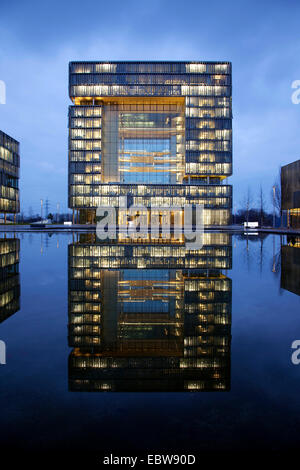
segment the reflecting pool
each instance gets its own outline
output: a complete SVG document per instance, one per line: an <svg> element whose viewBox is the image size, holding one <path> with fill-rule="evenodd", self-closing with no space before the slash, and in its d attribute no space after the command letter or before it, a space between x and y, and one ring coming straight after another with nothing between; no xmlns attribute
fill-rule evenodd
<svg viewBox="0 0 300 470"><path fill-rule="evenodd" d="M115 242L99 242L93 233L25 233L0 235L0 339L2 347L0 370L0 452L18 450L33 454L66 455L70 462L74 457L101 463L102 456L112 453L123 455L175 452L194 453L197 457L245 452L284 452L297 450L300 430L300 370L295 341L300 339L300 238L275 235L232 235L228 233L206 232L202 249L187 250L182 240L128 240L121 237Z"/></svg>

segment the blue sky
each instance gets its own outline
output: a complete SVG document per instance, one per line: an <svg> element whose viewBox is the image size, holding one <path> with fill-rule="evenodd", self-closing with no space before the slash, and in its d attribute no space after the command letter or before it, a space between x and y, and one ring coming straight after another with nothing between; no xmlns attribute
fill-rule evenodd
<svg viewBox="0 0 300 470"><path fill-rule="evenodd" d="M67 209L67 113L70 102L68 96L68 61L76 60L228 60L233 62L233 113L234 175L228 180L234 185L234 206L240 207L249 184L255 204L261 183L265 189L266 201L270 200L270 189L281 165L300 159L300 105L291 104L291 83L300 78L300 2L296 0L235 1L165 0L146 2L133 0L95 1L90 0L66 2L54 0L50 2L1 0L0 33L0 80L5 81L7 89L7 103L0 106L0 129L21 141L21 205L26 214L30 206L38 213L41 198L50 200L50 209L55 210L58 201L62 209Z"/></svg>

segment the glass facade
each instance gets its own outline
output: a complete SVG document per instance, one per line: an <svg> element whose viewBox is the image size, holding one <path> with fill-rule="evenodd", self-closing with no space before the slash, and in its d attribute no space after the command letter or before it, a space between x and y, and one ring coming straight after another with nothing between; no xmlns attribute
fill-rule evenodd
<svg viewBox="0 0 300 470"><path fill-rule="evenodd" d="M300 296L300 236L287 235L287 239L286 244L281 245L281 254L280 258L281 264L281 278L280 287L293 293Z"/></svg>
<svg viewBox="0 0 300 470"><path fill-rule="evenodd" d="M12 238L0 238L0 323L2 322L15 313L20 309L20 290L19 267L20 240L14 237Z"/></svg>
<svg viewBox="0 0 300 470"><path fill-rule="evenodd" d="M232 146L231 63L227 62L71 62L69 66L69 94L73 104L69 109L69 207L80 212L80 222L95 222L96 207L106 204L121 207L119 196L126 195L132 197L132 204L142 198L146 207L163 204L170 206L176 199L176 204L204 204L204 224L209 225L227 225L231 219L232 195L231 186L224 184L224 180L232 174Z"/></svg>
<svg viewBox="0 0 300 470"><path fill-rule="evenodd" d="M69 275L69 346L73 348L69 358L69 390L78 391L228 391L230 387L231 303L232 282L223 271L232 268L232 237L226 233L206 233L202 250L188 251L182 242L165 241L162 245L153 241L145 245L139 240L125 242L121 235L117 241L109 243L97 241L95 234L80 234L76 242L69 245L68 257Z"/></svg>
<svg viewBox="0 0 300 470"><path fill-rule="evenodd" d="M296 228L300 228L300 160L294 162L284 166L281 169L281 207L282 211L286 211L287 215L287 219L288 227Z"/></svg>
<svg viewBox="0 0 300 470"><path fill-rule="evenodd" d="M5 213L17 213L20 211L19 188L19 169L20 165L19 146L18 142L0 130L0 212Z"/></svg>

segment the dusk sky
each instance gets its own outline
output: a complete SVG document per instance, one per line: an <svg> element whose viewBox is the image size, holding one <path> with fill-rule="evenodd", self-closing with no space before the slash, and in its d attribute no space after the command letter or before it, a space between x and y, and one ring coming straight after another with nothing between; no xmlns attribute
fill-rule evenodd
<svg viewBox="0 0 300 470"><path fill-rule="evenodd" d="M134 1L78 1L66 2L54 0L50 2L1 0L0 11L0 79L6 83L7 94L5 105L0 104L0 129L21 142L21 208L27 215L30 205L35 214L40 211L40 199L49 198L51 211L56 211L56 203L60 203L61 211L67 210L67 146L68 142L67 119L69 101L68 92L68 62L74 60L208 60L233 61L233 175L228 181L234 186L234 207L240 207L249 184L255 201L261 183L265 190L266 200L270 204L270 191L280 165L300 159L300 106L291 103L292 82L300 78L300 2L296 0L248 1L199 1L154 0L150 2Z"/></svg>

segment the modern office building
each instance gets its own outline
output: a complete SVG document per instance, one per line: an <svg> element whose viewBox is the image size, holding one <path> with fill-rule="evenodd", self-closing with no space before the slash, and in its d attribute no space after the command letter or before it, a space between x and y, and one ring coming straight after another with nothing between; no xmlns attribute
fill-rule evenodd
<svg viewBox="0 0 300 470"><path fill-rule="evenodd" d="M96 208L100 206L113 206L118 208L118 221L120 225L126 224L126 209L132 204L145 207L148 212L150 207L173 206L180 211L184 205L204 204L204 225L225 225L231 222L232 187L224 182L232 173L232 107L231 62L71 62L69 66L69 95L73 103L69 108L69 207L73 209L73 216L82 223L95 223Z"/></svg>
<svg viewBox="0 0 300 470"><path fill-rule="evenodd" d="M282 211L286 211L287 217L287 223L288 227L296 228L300 228L300 160L281 167L281 207Z"/></svg>
<svg viewBox="0 0 300 470"><path fill-rule="evenodd" d="M226 233L206 233L203 247L196 252L189 253L171 241L162 244L152 243L145 245L139 240L126 242L122 239L108 244L97 241L95 234L80 235L79 240L69 245L68 259L69 269L69 346L73 348L69 358L69 390L78 391L228 391L230 387L231 303L232 281L221 271L231 268L232 253L231 236Z"/></svg>
<svg viewBox="0 0 300 470"><path fill-rule="evenodd" d="M16 214L20 211L19 189L19 169L20 165L19 146L19 142L9 136L0 130L0 213L4 213L5 219L7 214Z"/></svg>

